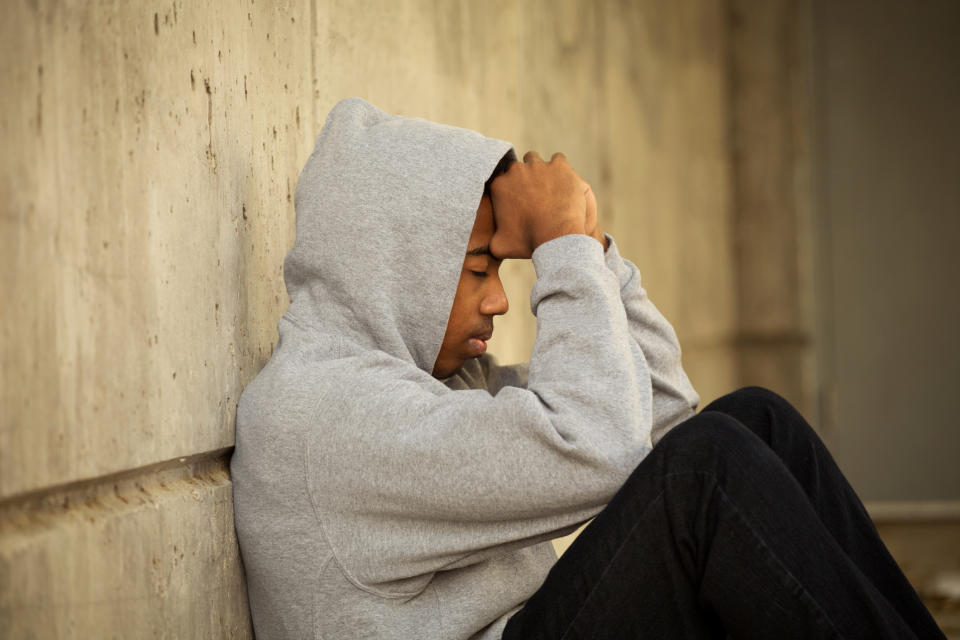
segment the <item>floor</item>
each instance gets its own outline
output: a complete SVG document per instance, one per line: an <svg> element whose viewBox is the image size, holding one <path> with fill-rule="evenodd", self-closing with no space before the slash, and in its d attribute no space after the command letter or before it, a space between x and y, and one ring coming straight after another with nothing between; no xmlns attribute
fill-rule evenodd
<svg viewBox="0 0 960 640"><path fill-rule="evenodd" d="M894 557L919 593L949 640L960 640L960 521L896 522L877 522L881 536Z"/></svg>

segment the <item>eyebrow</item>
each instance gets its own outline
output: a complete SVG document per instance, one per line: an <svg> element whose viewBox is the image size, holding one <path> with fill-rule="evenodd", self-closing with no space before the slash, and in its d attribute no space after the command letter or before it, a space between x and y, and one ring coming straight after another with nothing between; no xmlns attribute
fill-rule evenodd
<svg viewBox="0 0 960 640"><path fill-rule="evenodd" d="M467 251L466 256L481 256L485 255L492 256L490 251L489 246L482 246Z"/></svg>

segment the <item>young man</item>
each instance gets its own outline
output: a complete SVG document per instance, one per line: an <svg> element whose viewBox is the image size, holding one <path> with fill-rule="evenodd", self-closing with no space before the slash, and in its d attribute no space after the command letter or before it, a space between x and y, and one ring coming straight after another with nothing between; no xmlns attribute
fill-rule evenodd
<svg viewBox="0 0 960 640"><path fill-rule="evenodd" d="M880 541L862 507L812 430L786 402L769 392L750 388L723 398L695 416L698 398L682 369L675 332L647 298L636 269L599 228L594 194L559 153L546 163L533 151L517 163L511 145L465 130L387 114L360 99L347 99L334 107L297 184L297 239L284 264L291 305L279 324L280 342L270 361L241 397L232 467L237 525L254 624L258 638L628 638L791 637L906 638L942 637ZM529 366L500 366L485 352L495 316L508 310L497 269L504 258L532 258L538 275L530 297L539 328ZM558 562L549 541L596 517Z"/></svg>

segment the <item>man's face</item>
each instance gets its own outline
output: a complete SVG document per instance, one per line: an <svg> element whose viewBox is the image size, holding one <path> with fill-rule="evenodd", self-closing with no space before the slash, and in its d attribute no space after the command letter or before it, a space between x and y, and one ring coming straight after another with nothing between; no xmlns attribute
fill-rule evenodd
<svg viewBox="0 0 960 640"><path fill-rule="evenodd" d="M445 335L432 374L438 378L445 378L455 373L470 358L483 355L493 331L493 316L504 314L508 309L508 303L499 275L500 260L494 259L489 250L489 243L495 229L492 205L489 197L485 194L481 200L469 242L454 301L451 310Z"/></svg>

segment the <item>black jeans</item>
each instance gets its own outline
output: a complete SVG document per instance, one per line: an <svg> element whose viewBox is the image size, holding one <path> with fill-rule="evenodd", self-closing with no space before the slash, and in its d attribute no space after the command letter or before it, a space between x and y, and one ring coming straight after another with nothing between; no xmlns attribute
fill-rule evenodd
<svg viewBox="0 0 960 640"><path fill-rule="evenodd" d="M885 547L864 508L816 433L787 401L766 389L749 387L716 400L697 415L672 429L643 461L612 500L560 558L541 587L509 621L502 637L506 640L563 639L678 638L846 638L945 638Z"/></svg>

